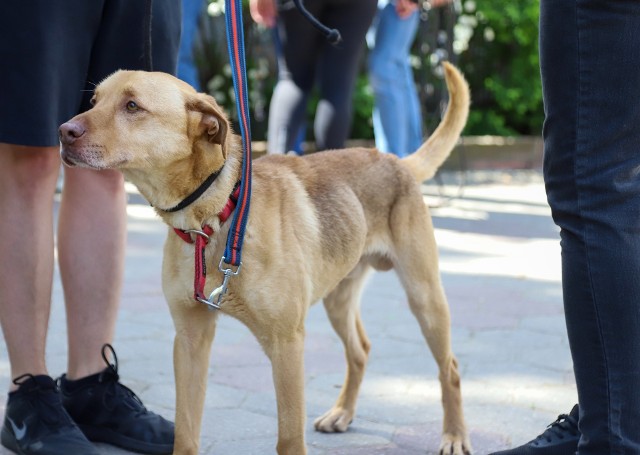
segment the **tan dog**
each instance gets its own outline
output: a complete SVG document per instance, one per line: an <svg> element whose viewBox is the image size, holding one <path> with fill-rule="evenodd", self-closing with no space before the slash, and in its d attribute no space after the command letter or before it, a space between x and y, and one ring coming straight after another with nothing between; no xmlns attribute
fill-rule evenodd
<svg viewBox="0 0 640 455"><path fill-rule="evenodd" d="M364 149L330 151L303 157L267 156L254 162L253 191L240 275L232 277L220 311L240 320L253 332L272 363L278 410L278 454L299 455L306 454L303 356L306 312L312 304L322 298L331 323L345 345L347 361L346 381L334 406L315 421L315 429L325 432L345 432L353 418L370 346L360 315L360 293L369 270L395 269L405 289L410 306L439 367L444 417L441 453L461 455L472 452L463 417L459 372L451 349L449 310L440 280L432 222L421 193L420 182L432 177L455 145L468 115L469 94L466 82L453 66L444 64L451 101L443 122L419 150L405 159ZM216 267L222 255L230 222L222 223L217 219L239 179L242 156L239 138L231 132L227 118L211 96L196 93L190 86L166 74L120 71L105 79L96 89L92 109L60 126L61 156L66 165L97 169L118 168L135 184L168 226L185 230L210 225L215 231L205 249L208 265L206 295L221 283L222 276ZM194 300L194 247L170 230L164 249L163 287L175 326L174 364L177 396L175 454L197 454L211 346L219 311L209 311L206 305ZM181 202L217 170L219 174L210 187L188 207L171 213L165 210Z"/></svg>

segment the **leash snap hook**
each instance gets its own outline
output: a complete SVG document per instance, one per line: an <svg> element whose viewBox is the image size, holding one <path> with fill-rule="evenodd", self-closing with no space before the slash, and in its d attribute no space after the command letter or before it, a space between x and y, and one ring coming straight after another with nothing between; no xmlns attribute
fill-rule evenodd
<svg viewBox="0 0 640 455"><path fill-rule="evenodd" d="M227 292L228 284L230 278L239 275L242 264L241 262L235 270L229 267L227 268L223 268L223 263L225 260L225 256L222 256L218 266L218 270L223 273L223 281L221 285L213 290L207 299L197 298L198 301L208 306L209 310L221 310L221 301L223 297Z"/></svg>

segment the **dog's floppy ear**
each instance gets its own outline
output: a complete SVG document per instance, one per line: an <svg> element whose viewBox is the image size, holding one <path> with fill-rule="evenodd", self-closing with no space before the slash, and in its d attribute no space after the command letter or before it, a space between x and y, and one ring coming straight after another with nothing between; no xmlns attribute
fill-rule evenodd
<svg viewBox="0 0 640 455"><path fill-rule="evenodd" d="M191 112L199 116L197 127L197 134L205 136L208 142L220 145L225 159L227 154L226 145L227 136L230 127L227 118L220 107L212 96L203 93L199 93L189 97L186 104L186 109Z"/></svg>

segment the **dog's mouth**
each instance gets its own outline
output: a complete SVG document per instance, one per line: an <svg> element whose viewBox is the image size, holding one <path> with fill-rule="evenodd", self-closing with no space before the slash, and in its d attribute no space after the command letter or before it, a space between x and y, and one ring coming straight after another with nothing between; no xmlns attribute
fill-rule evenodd
<svg viewBox="0 0 640 455"><path fill-rule="evenodd" d="M70 154L65 148L61 148L60 154L63 164L69 167L74 167L77 165L74 161Z"/></svg>
<svg viewBox="0 0 640 455"><path fill-rule="evenodd" d="M68 146L62 145L60 151L61 160L64 164L69 167L75 167L81 165L85 165L85 163L79 158L78 154L74 153L70 150Z"/></svg>
<svg viewBox="0 0 640 455"><path fill-rule="evenodd" d="M86 149L75 150L68 146L62 145L60 152L61 159L64 164L69 167L80 167L99 170L108 167L103 164L98 152L90 147Z"/></svg>
<svg viewBox="0 0 640 455"><path fill-rule="evenodd" d="M123 157L115 161L109 162L104 159L101 146L91 146L86 149L76 151L68 146L62 145L60 151L60 155L62 163L69 167L79 167L97 170L114 169L119 169L129 162L128 157Z"/></svg>

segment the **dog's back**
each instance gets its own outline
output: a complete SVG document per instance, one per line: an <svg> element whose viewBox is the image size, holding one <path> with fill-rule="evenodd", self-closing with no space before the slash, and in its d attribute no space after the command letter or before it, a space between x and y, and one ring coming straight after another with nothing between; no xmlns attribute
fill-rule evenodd
<svg viewBox="0 0 640 455"><path fill-rule="evenodd" d="M432 177L453 150L467 119L469 108L469 89L461 73L446 62L444 66L450 97L450 102L442 122L425 143L413 154L401 160L392 154L384 154L374 149L356 148L326 151L301 157L270 155L255 161L254 174L257 185L276 186L272 191L293 192L298 197L308 198L314 209L313 222L319 224L318 233L323 245L322 251L330 256L344 256L346 252L355 248L360 250L358 256L368 254L381 257L389 257L393 234L406 231L397 223L405 223L402 216L411 216L410 212L425 212L420 186L421 182Z"/></svg>

